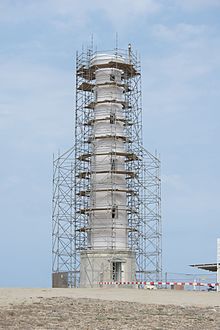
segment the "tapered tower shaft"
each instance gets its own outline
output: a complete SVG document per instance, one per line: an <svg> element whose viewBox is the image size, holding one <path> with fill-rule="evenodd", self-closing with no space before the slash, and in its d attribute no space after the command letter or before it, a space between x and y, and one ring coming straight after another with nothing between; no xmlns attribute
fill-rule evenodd
<svg viewBox="0 0 220 330"><path fill-rule="evenodd" d="M127 171L126 166L128 137L125 128L127 121L125 114L126 100L125 95L126 91L126 87L124 79L127 69L131 67L122 56L107 54L98 54L91 59L88 69L92 70L94 86L91 88L94 95L93 101L87 106L94 110L93 119L89 124L91 125L91 134L90 138L91 147L90 190L81 194L88 194L89 201L88 218L88 239L87 252L83 251L81 254L81 268L80 272L81 280L81 286L97 285L100 280L105 280L110 281L113 277L118 280L126 280L131 281L135 279L135 255L128 246L128 234L129 230L128 219L127 195L132 193L131 188L129 191L126 178L132 173Z"/></svg>

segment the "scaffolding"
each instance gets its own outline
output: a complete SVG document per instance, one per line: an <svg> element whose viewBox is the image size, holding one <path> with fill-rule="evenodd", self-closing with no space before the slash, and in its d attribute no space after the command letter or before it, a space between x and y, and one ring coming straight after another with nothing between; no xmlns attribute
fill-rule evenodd
<svg viewBox="0 0 220 330"><path fill-rule="evenodd" d="M124 64L113 60L108 63L108 67L120 69L123 73L122 82L119 87L124 87L124 100L119 103L123 105L123 116L118 116L116 108L112 107L110 114L103 120L110 120L110 123L121 122L123 126L123 133L119 136L113 124L110 136L114 136L114 144L110 153L104 146L98 149L99 154L109 159L111 163L111 168L107 170L102 168L94 168L91 160L94 155L96 137L93 128L94 122L100 120L94 117L94 108L97 103L94 89L96 65L91 65L91 61L99 52L89 49L76 54L76 90L75 125L75 142L73 147L63 154L58 156L53 162L53 204L52 253L53 257L52 268L54 276L65 274L68 287L78 287L80 282L80 253L91 248L90 241L92 226L89 220L89 215L96 214L99 210L92 199L93 192L106 191L106 179L111 186L107 188L113 192L120 191L126 193L126 205L119 207L127 212L128 226L127 230L128 236L128 249L134 252L136 257L136 280L141 281L160 281L162 276L161 215L161 196L160 161L157 156L145 150L143 146L142 127L141 82L141 74L140 61L129 45L128 50L116 49L104 52L126 60ZM112 199L105 207L105 213L112 212L112 250L116 245L116 233L115 216L119 210ZM102 187L100 182L97 186L92 178L95 173L102 173L106 177ZM126 174L126 185L116 187L115 182L118 174ZM124 150L120 151L116 148L118 139L124 140ZM126 166L121 167L116 162L117 157L124 157ZM112 76L112 85L118 84ZM117 100L111 100L111 104L117 103Z"/></svg>

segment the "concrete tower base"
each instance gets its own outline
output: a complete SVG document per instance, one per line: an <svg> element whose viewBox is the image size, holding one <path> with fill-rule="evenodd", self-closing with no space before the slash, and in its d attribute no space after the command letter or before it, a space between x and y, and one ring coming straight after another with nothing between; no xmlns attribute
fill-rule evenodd
<svg viewBox="0 0 220 330"><path fill-rule="evenodd" d="M131 251L115 250L87 250L81 252L80 280L80 287L98 287L100 282L125 281L135 281L136 268L135 257L135 253Z"/></svg>

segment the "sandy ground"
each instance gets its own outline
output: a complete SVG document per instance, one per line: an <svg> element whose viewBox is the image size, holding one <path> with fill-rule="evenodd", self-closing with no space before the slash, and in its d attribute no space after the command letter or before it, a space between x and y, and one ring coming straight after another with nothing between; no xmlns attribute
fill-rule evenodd
<svg viewBox="0 0 220 330"><path fill-rule="evenodd" d="M11 289L0 289L0 329L92 329L162 329L198 329L203 330L220 329L220 293L214 292L199 292L160 290L116 289L108 289L104 288L92 289Z"/></svg>

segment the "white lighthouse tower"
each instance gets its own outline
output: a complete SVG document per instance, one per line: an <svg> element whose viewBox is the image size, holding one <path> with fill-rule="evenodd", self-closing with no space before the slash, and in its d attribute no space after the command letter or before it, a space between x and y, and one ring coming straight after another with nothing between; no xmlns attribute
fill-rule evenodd
<svg viewBox="0 0 220 330"><path fill-rule="evenodd" d="M126 180L127 176L133 174L127 170L126 165L127 156L128 154L125 145L129 141L124 128L127 123L124 112L126 87L122 77L124 76L128 65L130 66L123 57L109 54L99 54L94 56L91 60L89 70L94 69L94 85L93 89L94 97L94 102L92 106L94 110L94 117L92 122L91 137L92 148L91 159L91 188L88 192L90 200L88 214L89 218L88 225L88 245L86 250L81 252L80 285L84 287L94 285L100 281L134 281L136 269L135 264L135 253L129 249L128 242L128 221L127 194L134 193L128 188Z"/></svg>
<svg viewBox="0 0 220 330"><path fill-rule="evenodd" d="M140 62L129 46L127 51L118 50L103 52L94 52L90 50L77 55L76 86L75 135L75 146L59 157L54 162L53 255L53 287L68 286L95 287L104 282L121 283L128 283L138 280L159 280L161 275L161 231L160 208L160 163L157 157L149 153L143 147L142 134L142 116L140 78Z"/></svg>

